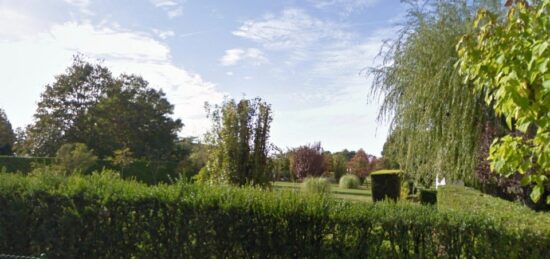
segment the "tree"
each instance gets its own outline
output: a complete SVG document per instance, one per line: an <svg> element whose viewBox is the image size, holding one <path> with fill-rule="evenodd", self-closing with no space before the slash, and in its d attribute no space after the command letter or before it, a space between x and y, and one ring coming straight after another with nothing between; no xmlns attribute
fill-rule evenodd
<svg viewBox="0 0 550 259"><path fill-rule="evenodd" d="M332 170L334 174L336 180L339 181L340 177L347 173L347 164L348 160L347 159L344 155L340 154L334 154L332 157L333 162L332 163Z"/></svg>
<svg viewBox="0 0 550 259"><path fill-rule="evenodd" d="M375 156L366 154L364 150L363 149L359 149L356 153L354 157L349 161L348 166L353 174L357 175L360 179L364 180L373 169L376 161L376 157Z"/></svg>
<svg viewBox="0 0 550 259"><path fill-rule="evenodd" d="M62 145L56 153L56 166L67 175L74 173L81 173L85 171L90 167L96 163L97 157L93 153L93 151L88 149L86 145L82 143L70 143Z"/></svg>
<svg viewBox="0 0 550 259"><path fill-rule="evenodd" d="M5 110L0 109L0 155L9 155L9 156L13 155L13 151L15 140L16 142L16 137L11 125L4 111Z"/></svg>
<svg viewBox="0 0 550 259"><path fill-rule="evenodd" d="M93 64L83 61L80 56L76 56L72 64L65 73L58 76L53 84L47 85L45 90L42 94L34 117L36 121L27 128L25 141L30 153L39 156L51 156L63 144L76 142L83 143L95 150L99 156L103 158L113 155L113 151L129 147L137 158L153 159L157 160L169 158L174 149L177 133L182 127L181 121L172 119L173 107L166 99L164 93L150 88L147 82L137 75L122 75L115 79L107 68L97 64Z"/></svg>
<svg viewBox="0 0 550 259"><path fill-rule="evenodd" d="M291 153L292 158L291 162L292 170L295 175L298 179L302 179L309 176L321 176L325 169L323 154L323 150L319 141L315 143L301 146L292 150Z"/></svg>
<svg viewBox="0 0 550 259"><path fill-rule="evenodd" d="M473 24L474 31L463 36L457 47L460 59L457 64L466 81L471 82L477 94L484 95L486 103L495 109L496 114L504 116L507 125L512 132L494 141L490 148L491 169L501 174L509 176L517 172L523 176L521 181L524 185L533 184L534 186L530 195L531 199L536 202L540 200L545 191L544 185L550 181L550 68L550 44L549 40L550 30L550 0L537 1L535 6L530 7L526 1L516 0L514 5L509 9L506 19L499 19L498 15L481 8ZM545 200L550 205L550 196Z"/></svg>
<svg viewBox="0 0 550 259"><path fill-rule="evenodd" d="M210 147L209 157L204 174L198 178L214 183L226 183L240 185L265 185L269 184L268 167L268 142L270 126L272 119L271 106L259 98L252 99L254 100L242 99L238 103L233 100L227 100L220 106L216 105L212 108L207 106L209 115L213 122L213 128L208 135L207 140Z"/></svg>
<svg viewBox="0 0 550 259"><path fill-rule="evenodd" d="M323 165L325 172L323 173L333 172L333 156L330 151L324 151L323 154Z"/></svg>
<svg viewBox="0 0 550 259"><path fill-rule="evenodd" d="M426 1L428 5L411 5L404 25L399 31L395 39L384 44L381 50L382 64L369 70L373 78L372 96L383 95L383 102L379 114L379 120L389 120L391 131L399 131L391 141L393 151L400 156L398 162L400 167L418 181L432 182L437 174L448 179L460 179L472 183L478 158L482 133L486 124L499 124L498 120L489 106L485 104L482 95L470 91L470 85L458 74L454 65L458 58L455 46L461 36L469 30L468 25L474 15L472 10L479 6L491 6L495 10L499 10L497 1Z"/></svg>
<svg viewBox="0 0 550 259"><path fill-rule="evenodd" d="M197 174L206 164L208 160L208 146L198 140L197 137L184 137L179 140L176 144L176 152L174 158L180 162L179 169L182 174L187 178L191 178Z"/></svg>
<svg viewBox="0 0 550 259"><path fill-rule="evenodd" d="M131 75L121 75L112 86L106 91L106 95L95 106L90 109L89 114L86 118L87 124L94 126L88 136L92 136L100 142L89 139L90 147L97 151L100 156L105 156L110 154L115 150L129 147L135 157L153 160L171 160L176 149L176 144L178 140L177 133L183 125L179 119L175 120L170 117L173 112L173 105L167 101L163 92L148 88L148 82L139 76Z"/></svg>
<svg viewBox="0 0 550 259"><path fill-rule="evenodd" d="M114 165L119 166L121 169L121 177L124 177L124 169L135 161L133 157L133 154L129 148L122 148L124 149L115 150L112 158L110 159L112 160Z"/></svg>
<svg viewBox="0 0 550 259"><path fill-rule="evenodd" d="M290 167L290 163L289 152L285 152L277 147L272 148L276 152L270 156L270 161L272 173L272 178L275 180L291 180L293 177Z"/></svg>

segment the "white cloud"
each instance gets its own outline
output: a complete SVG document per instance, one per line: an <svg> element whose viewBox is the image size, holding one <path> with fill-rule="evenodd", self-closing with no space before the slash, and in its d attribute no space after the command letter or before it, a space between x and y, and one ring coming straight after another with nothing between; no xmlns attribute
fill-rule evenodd
<svg viewBox="0 0 550 259"><path fill-rule="evenodd" d="M152 3L155 7L160 8L166 12L169 18L174 18L182 15L183 13L183 7L181 2L180 1L170 0L151 0Z"/></svg>
<svg viewBox="0 0 550 259"><path fill-rule="evenodd" d="M265 47L271 49L288 49L305 48L323 39L329 39L343 41L351 39L353 35L343 30L342 26L335 23L320 20L309 15L305 11L298 9L285 9L279 16L267 15L261 20L257 21L253 20L246 21L238 30L233 32L234 35L252 40L261 44Z"/></svg>
<svg viewBox="0 0 550 259"><path fill-rule="evenodd" d="M225 51L225 55L220 59L220 64L224 66L228 66L235 65L241 61L248 61L255 65L260 65L266 63L268 63L268 59L266 58L261 50L254 48L242 49L237 48L233 49L229 49Z"/></svg>
<svg viewBox="0 0 550 259"><path fill-rule="evenodd" d="M225 73L227 76L233 76L234 74L234 72L230 71L229 71Z"/></svg>
<svg viewBox="0 0 550 259"><path fill-rule="evenodd" d="M165 30L153 29L153 31L159 38L163 39L167 39L167 38L175 36L175 32L171 30Z"/></svg>
<svg viewBox="0 0 550 259"><path fill-rule="evenodd" d="M183 13L183 7L180 6L176 8L171 10L167 11L167 14L169 18L174 18L182 15Z"/></svg>
<svg viewBox="0 0 550 259"><path fill-rule="evenodd" d="M0 5L0 41L10 40L24 38L28 38L33 36L37 33L45 29L44 26L45 22L40 23L33 19L31 15L30 15L12 7L8 7L7 5Z"/></svg>
<svg viewBox="0 0 550 259"><path fill-rule="evenodd" d="M307 0L310 2L317 8L322 9L337 9L341 10L341 14L347 15L355 11L361 10L371 6L380 1L378 0Z"/></svg>
<svg viewBox="0 0 550 259"><path fill-rule="evenodd" d="M64 67L70 65L72 55L79 52L93 59L102 59L115 75L122 73L134 73L142 76L155 88L162 88L171 103L175 103L175 117L181 118L186 125L183 130L182 135L198 135L204 133L210 123L205 117L203 106L204 101L216 103L223 99L224 93L217 90L215 84L202 79L200 75L188 72L184 69L173 64L170 55L170 49L165 45L151 38L147 34L104 27L98 27L90 24L70 22L53 26L47 33L42 33L32 39L31 38L7 41L0 41L0 71L4 71L8 76L0 78L0 84L3 90L0 100L16 126L23 126L29 122L35 107L31 104L37 101L43 86L54 81L53 76L62 72Z"/></svg>
<svg viewBox="0 0 550 259"><path fill-rule="evenodd" d="M84 14L91 15L95 14L89 9L91 2L90 0L63 0L67 3L71 5L76 6L79 10L79 11L83 13Z"/></svg>
<svg viewBox="0 0 550 259"><path fill-rule="evenodd" d="M171 7L180 5L175 1L171 0L152 0L153 4L157 7Z"/></svg>

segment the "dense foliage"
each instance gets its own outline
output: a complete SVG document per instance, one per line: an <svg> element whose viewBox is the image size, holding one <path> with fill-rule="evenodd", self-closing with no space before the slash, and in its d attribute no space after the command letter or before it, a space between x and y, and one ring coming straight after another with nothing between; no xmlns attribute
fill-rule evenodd
<svg viewBox="0 0 550 259"><path fill-rule="evenodd" d="M421 188L419 191L419 199L422 204L429 204L433 205L437 203L437 190L433 189L425 189Z"/></svg>
<svg viewBox="0 0 550 259"><path fill-rule="evenodd" d="M530 7L526 1L518 1L510 9L505 20L485 9L480 9L473 26L476 31L463 37L458 46L460 71L466 76L465 80L471 82L478 93L485 95L485 101L494 108L497 114L504 116L510 130L517 131L494 141L490 151L491 169L503 175L512 175L517 172L523 175L522 184L535 184L530 197L535 201L539 201L544 194L545 186L550 180L550 56L550 1L543 0ZM550 205L550 196L547 201Z"/></svg>
<svg viewBox="0 0 550 259"><path fill-rule="evenodd" d="M163 92L151 88L145 80L138 76L132 75L124 75L114 78L107 68L97 64L93 64L83 61L81 57L76 56L72 64L65 73L57 76L54 83L46 86L39 102L34 118L34 123L27 128L26 134L18 152L39 156L52 156L65 143L83 143L95 151L100 158L105 158L112 155L115 150L129 148L135 157L154 160L170 159L173 154L177 133L183 125L180 120L172 120L173 105L168 102Z"/></svg>
<svg viewBox="0 0 550 259"><path fill-rule="evenodd" d="M292 171L298 179L302 179L309 176L321 176L325 170L325 165L322 147L320 142L310 144L298 147L291 150L291 165Z"/></svg>
<svg viewBox="0 0 550 259"><path fill-rule="evenodd" d="M339 180L347 171L347 159L344 155L337 153L333 154L332 155L332 162L331 167L329 170L330 172L334 172L334 176L336 181L340 181Z"/></svg>
<svg viewBox="0 0 550 259"><path fill-rule="evenodd" d="M351 172L359 177L359 178L364 179L368 176L369 173L373 171L376 164L376 157L372 155L366 154L364 150L363 149L359 149L353 157L348 163L348 167L351 171Z"/></svg>
<svg viewBox="0 0 550 259"><path fill-rule="evenodd" d="M329 194L331 191L331 185L330 181L326 178L322 177L308 177L303 180L302 186L302 190L308 193L323 194Z"/></svg>
<svg viewBox="0 0 550 259"><path fill-rule="evenodd" d="M121 171L124 169L124 174L120 175L125 179L131 179L151 185L170 182L179 177L182 169L180 163L176 161L159 161L135 160L123 168L117 165L111 159L99 159L82 173L86 174L90 174L94 171L106 169ZM55 157L31 157L0 156L0 172L4 169L8 172L18 172L24 174L32 174L35 169L50 169L60 174L64 174L64 172L60 171Z"/></svg>
<svg viewBox="0 0 550 259"><path fill-rule="evenodd" d="M339 187L343 189L355 189L359 187L361 183L359 178L354 174L346 174L339 179Z"/></svg>
<svg viewBox="0 0 550 259"><path fill-rule="evenodd" d="M373 201L381 201L386 199L390 199L395 201L399 199L401 195L401 176L400 178L401 171L397 170L380 170L372 173L371 176L371 183L372 195Z"/></svg>
<svg viewBox="0 0 550 259"><path fill-rule="evenodd" d="M391 156L389 162L392 167L398 166L414 176L416 181L428 185L434 181L436 174L451 179L462 179L471 183L478 159L480 136L485 124L493 124L495 119L490 110L485 104L481 94L472 92L469 85L464 83L454 66L458 58L455 46L462 35L467 32L469 23L473 19L475 7L492 1L423 1L428 4L411 5L406 20L393 41L389 41L381 50L382 64L370 70L373 77L373 95L380 94L384 96L379 118L390 120L392 133L384 153Z"/></svg>
<svg viewBox="0 0 550 259"><path fill-rule="evenodd" d="M270 124L272 120L271 106L259 98L250 100L245 98L237 102L233 100L227 100L220 106L209 107L209 114L213 122L213 128L207 137L210 147L208 160L205 170L197 177L198 181L213 183L227 183L239 185L267 185L270 180L268 162Z"/></svg>
<svg viewBox="0 0 550 259"><path fill-rule="evenodd" d="M93 153L93 151L88 149L86 145L82 143L71 143L62 145L56 153L55 166L66 175L74 173L83 173L96 163L97 157Z"/></svg>
<svg viewBox="0 0 550 259"><path fill-rule="evenodd" d="M281 180L286 181L293 180L295 176L291 173L290 162L290 153L286 152L275 146L274 149L274 153L270 157L269 161L272 178L274 180Z"/></svg>
<svg viewBox="0 0 550 259"><path fill-rule="evenodd" d="M0 155L13 155L13 151L15 142L16 140L16 136L10 123L3 109L0 109Z"/></svg>
<svg viewBox="0 0 550 259"><path fill-rule="evenodd" d="M80 176L63 177L43 175L29 177L13 174L0 174L0 249L3 253L33 255L44 253L50 258L225 258L229 257L250 258L282 257L287 258L363 258L367 257L382 258L518 258L545 258L550 247L550 232L548 223L541 229L526 224L509 226L498 220L499 211L492 217L476 211L464 213L459 210L437 210L433 207L399 203L360 204L289 192L268 192L252 188L238 188L181 184L151 187L129 181L123 181L108 173L104 173L86 177ZM478 199L474 197L467 202L473 203Z"/></svg>
<svg viewBox="0 0 550 259"><path fill-rule="evenodd" d="M456 211L461 211L474 214L483 215L484 218L500 222L509 228L521 233L523 229L530 228L542 233L550 231L550 213L546 212L536 212L517 203L508 201L495 197L481 193L471 188L455 186L443 186L438 188L437 197L437 206L439 210ZM547 246L550 245L550 242L545 241Z"/></svg>

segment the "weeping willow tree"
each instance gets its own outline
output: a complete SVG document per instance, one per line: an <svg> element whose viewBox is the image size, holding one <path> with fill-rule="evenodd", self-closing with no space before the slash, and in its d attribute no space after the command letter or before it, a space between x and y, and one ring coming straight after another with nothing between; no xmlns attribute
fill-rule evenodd
<svg viewBox="0 0 550 259"><path fill-rule="evenodd" d="M475 10L481 5L498 11L498 3L462 1L430 1L419 3L411 3L406 20L395 39L384 44L380 52L382 59L381 65L368 70L373 79L372 97L382 96L383 100L379 113L379 120L389 121L391 142L386 144L384 153L391 153L399 166L419 182L428 185L432 183L436 174L453 180L460 179L468 182L473 180L473 173L479 161L479 152L482 132L486 125L494 123L494 113L485 105L482 94L474 92L458 73L455 67L458 58L455 47L461 36L468 32L471 22L475 16Z"/></svg>

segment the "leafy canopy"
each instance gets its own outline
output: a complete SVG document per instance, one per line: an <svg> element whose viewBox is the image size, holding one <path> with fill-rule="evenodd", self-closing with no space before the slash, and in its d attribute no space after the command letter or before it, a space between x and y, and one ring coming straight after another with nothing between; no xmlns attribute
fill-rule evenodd
<svg viewBox="0 0 550 259"><path fill-rule="evenodd" d="M179 119L172 119L173 105L169 103L163 92L151 88L146 80L136 75L124 75L114 78L108 69L98 64L92 64L83 60L80 56L76 56L64 74L58 75L54 83L45 87L34 116L35 122L27 128L25 139L30 154L41 156L51 156L65 143L83 143L96 151L98 156L102 158L112 156L114 151L129 147L136 158L142 158L154 160L163 160L171 157L177 137L177 133L183 125Z"/></svg>
<svg viewBox="0 0 550 259"><path fill-rule="evenodd" d="M383 95L383 100L378 119L391 121L391 132L384 152L393 163L392 167L398 166L419 181L427 185L435 179L436 174L453 179L472 180L474 170L478 161L478 156L480 133L484 125L492 120L482 98L477 94L469 90L470 86L464 83L461 76L457 74L454 65L458 59L455 46L462 35L467 32L470 20L474 17L472 8L488 1L426 1L426 5L410 5L406 19L393 41L388 41L381 49L382 64L369 70L373 78L373 95Z"/></svg>
<svg viewBox="0 0 550 259"><path fill-rule="evenodd" d="M504 116L509 128L519 133L509 134L494 141L490 149L491 169L503 175L510 175L517 172L523 175L522 183L526 185L531 183L536 184L530 196L535 202L540 199L544 191L544 184L549 181L550 167L550 26L550 0L544 0L531 7L525 0L517 0L515 5L510 8L507 17L502 20L496 15L485 9L480 9L473 24L474 32L464 36L456 47L461 61L457 64L466 81L472 83L477 93L484 93L486 103L492 106L497 114ZM550 203L550 196L546 201Z"/></svg>

